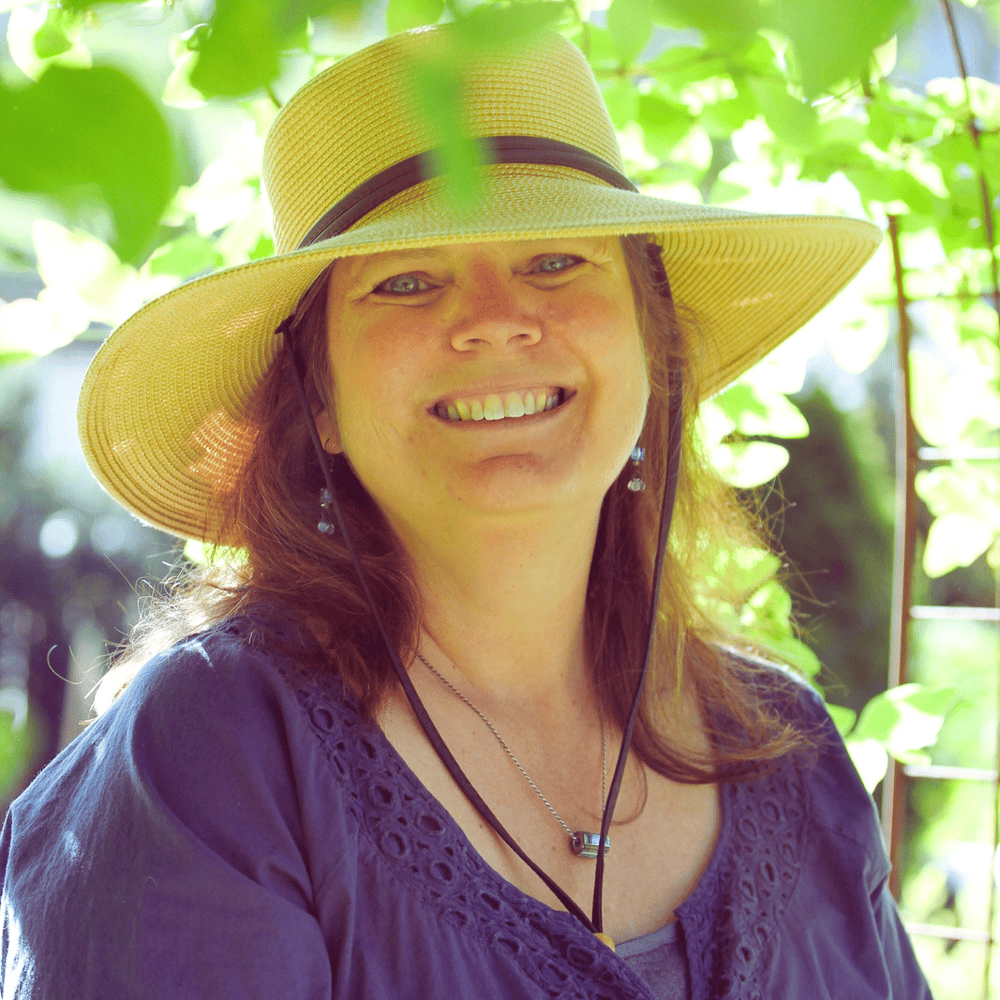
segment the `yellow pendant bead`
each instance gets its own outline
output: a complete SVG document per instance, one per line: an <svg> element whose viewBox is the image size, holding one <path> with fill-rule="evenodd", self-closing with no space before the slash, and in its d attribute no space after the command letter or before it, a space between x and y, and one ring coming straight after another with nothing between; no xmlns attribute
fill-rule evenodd
<svg viewBox="0 0 1000 1000"><path fill-rule="evenodd" d="M615 950L615 944L610 936L602 932L595 931L594 936L608 947L614 952Z"/></svg>

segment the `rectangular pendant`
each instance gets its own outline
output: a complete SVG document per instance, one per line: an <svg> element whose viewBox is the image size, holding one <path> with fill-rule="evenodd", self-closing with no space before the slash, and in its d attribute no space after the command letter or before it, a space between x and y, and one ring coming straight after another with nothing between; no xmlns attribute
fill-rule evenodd
<svg viewBox="0 0 1000 1000"><path fill-rule="evenodd" d="M570 847L574 854L584 859L597 859L600 845L600 834L582 831L577 831L570 837ZM606 857L610 851L610 838L606 838L603 847L603 852Z"/></svg>

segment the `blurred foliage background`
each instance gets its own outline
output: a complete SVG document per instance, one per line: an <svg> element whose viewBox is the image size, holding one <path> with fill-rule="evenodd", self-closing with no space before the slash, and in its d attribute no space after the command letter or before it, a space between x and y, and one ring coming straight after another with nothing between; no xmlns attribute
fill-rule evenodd
<svg viewBox="0 0 1000 1000"><path fill-rule="evenodd" d="M892 573L896 278L910 303L913 414L921 444L942 448L996 448L1000 426L994 213L1000 206L1000 4L995 0L503 0L255 0L25 3L0 0L0 347L0 797L5 803L75 734L90 711L88 696L146 592L178 560L202 556L126 516L91 482L75 440L75 400L86 364L106 332L150 298L207 271L273 252L260 169L262 138L280 103L319 69L386 34L440 21L455 22L456 59L523 43L543 27L560 31L582 48L600 83L631 174L648 194L762 211L844 213L898 226L898 267L888 240L852 286L786 345L702 408L701 437L717 468L737 487L760 499L778 552L717 553L706 573L740 574L746 601L722 613L821 684L868 786L876 793L888 760L995 768L998 644L995 624L922 621L911 625L911 684L885 694ZM904 910L912 920L984 930L995 870L993 783L913 782L902 865ZM997 463L956 460L920 466L916 603L993 608L1000 551L1000 470ZM477 151L462 135L460 95L448 64L426 67L415 83L440 134L446 161L471 198ZM920 938L916 943L939 1000L978 995L985 952L980 944Z"/></svg>

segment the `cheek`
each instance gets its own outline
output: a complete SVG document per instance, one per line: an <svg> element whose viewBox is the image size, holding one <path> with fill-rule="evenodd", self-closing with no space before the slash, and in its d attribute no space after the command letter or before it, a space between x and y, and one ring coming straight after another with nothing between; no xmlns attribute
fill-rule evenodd
<svg viewBox="0 0 1000 1000"><path fill-rule="evenodd" d="M595 295L580 299L559 318L570 332L582 357L593 366L596 375L603 375L610 391L630 392L640 394L644 407L649 394L648 361L644 344L630 298L626 301L609 300L601 296Z"/></svg>
<svg viewBox="0 0 1000 1000"><path fill-rule="evenodd" d="M348 452L387 447L391 441L407 436L416 408L415 401L424 364L424 341L410 326L389 329L379 328L367 330L346 344L331 345L331 365L333 372L333 396L335 409L345 448Z"/></svg>

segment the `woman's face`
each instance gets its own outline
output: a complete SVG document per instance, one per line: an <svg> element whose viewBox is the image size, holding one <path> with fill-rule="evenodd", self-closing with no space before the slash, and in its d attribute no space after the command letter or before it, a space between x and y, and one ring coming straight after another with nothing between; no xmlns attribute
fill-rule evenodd
<svg viewBox="0 0 1000 1000"><path fill-rule="evenodd" d="M640 435L649 391L646 361L624 258L617 237L574 237L557 239L453 245L351 257L338 261L330 276L328 316L333 412L320 414L318 424L328 452L343 451L361 481L397 529L462 508L501 515L558 507L570 516L598 507Z"/></svg>

